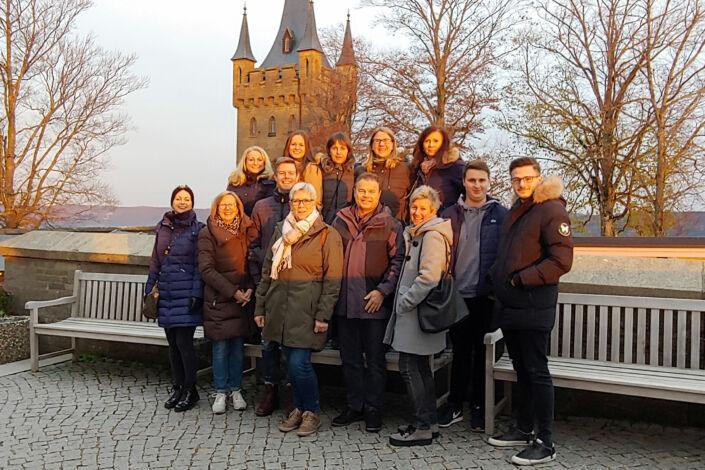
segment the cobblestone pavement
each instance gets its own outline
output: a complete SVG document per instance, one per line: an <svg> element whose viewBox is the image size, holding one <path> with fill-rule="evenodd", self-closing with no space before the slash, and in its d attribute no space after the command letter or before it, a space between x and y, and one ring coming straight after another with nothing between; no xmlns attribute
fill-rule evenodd
<svg viewBox="0 0 705 470"><path fill-rule="evenodd" d="M213 416L206 398L211 390L208 378L201 378L201 401L198 407L186 413L169 412L162 407L168 385L168 375L164 370L110 362L66 363L43 368L39 374L24 373L0 378L0 468L114 468L118 469L173 468L291 469L295 468L410 469L513 468L508 461L514 451L494 449L483 441L484 436L466 431L462 423L443 431L436 444L419 448L392 448L387 443L387 437L404 419L404 396L389 395L390 406L382 434L366 434L358 423L348 428L330 428L330 420L344 404L341 388L324 388L322 395L324 414L322 429L316 437L300 438L293 434L282 434L276 428L279 417L256 418L252 410L253 393L246 394L250 407L242 414L229 409L227 415ZM660 426L581 418L569 418L556 421L555 431L558 459L544 468L705 468L705 430L665 428ZM246 389L252 390L253 378L247 378Z"/></svg>

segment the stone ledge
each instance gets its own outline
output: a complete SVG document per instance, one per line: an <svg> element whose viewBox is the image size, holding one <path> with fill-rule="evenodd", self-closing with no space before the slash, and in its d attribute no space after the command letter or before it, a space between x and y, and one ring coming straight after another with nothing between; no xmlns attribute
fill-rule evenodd
<svg viewBox="0 0 705 470"><path fill-rule="evenodd" d="M39 230L26 233L0 243L0 255L5 257L45 259L148 266L154 242L154 235L142 233L90 233L59 231L43 231Z"/></svg>

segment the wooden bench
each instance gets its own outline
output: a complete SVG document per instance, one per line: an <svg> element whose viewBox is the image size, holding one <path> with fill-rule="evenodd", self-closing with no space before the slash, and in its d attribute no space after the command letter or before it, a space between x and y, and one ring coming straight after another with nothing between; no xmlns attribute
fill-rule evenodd
<svg viewBox="0 0 705 470"><path fill-rule="evenodd" d="M87 273L77 270L74 275L73 295L53 300L43 301L30 301L25 304L25 308L30 311L30 343L32 371L36 372L39 367L39 359L61 355L71 352L76 356L76 338L166 346L168 345L163 328L159 327L155 320L147 320L141 313L144 289L147 279L146 275L107 274L103 273ZM71 338L71 349L40 355L38 340L39 335L66 337ZM70 317L53 323L40 323L40 309L58 306L70 306ZM195 339L203 339L203 328L197 327Z"/></svg>
<svg viewBox="0 0 705 470"><path fill-rule="evenodd" d="M313 353L311 359L312 363L327 365L341 366L342 362L339 350L325 349L324 350ZM431 368L434 378L437 371L447 367L449 368L452 361L452 352L448 351L444 351L443 353L432 359ZM387 371L399 372L399 353L391 351L386 354ZM245 356L253 360L262 357L261 345L245 344ZM446 388L443 392L437 399L437 404L440 405L446 401L449 393L450 383L450 369L447 375L447 381Z"/></svg>
<svg viewBox="0 0 705 470"><path fill-rule="evenodd" d="M705 404L705 374L701 344L705 339L705 300L695 300L576 294L559 294L556 323L550 335L549 366L555 386L609 393ZM511 382L517 380L511 361L506 354L495 361L496 344L503 336L499 330L485 335L486 355L486 378L485 433L493 434L495 416L505 408L511 408ZM504 398L495 404L495 381L504 381Z"/></svg>

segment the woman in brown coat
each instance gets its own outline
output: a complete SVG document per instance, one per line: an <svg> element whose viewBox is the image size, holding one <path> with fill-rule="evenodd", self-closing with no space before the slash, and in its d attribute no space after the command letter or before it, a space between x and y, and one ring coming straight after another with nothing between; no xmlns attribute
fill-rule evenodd
<svg viewBox="0 0 705 470"><path fill-rule="evenodd" d="M283 432L297 430L298 436L305 436L315 433L320 425L320 408L317 376L311 364L311 351L322 349L325 343L328 324L338 297L341 283L343 254L341 237L337 231L324 223L316 208L316 192L312 185L298 182L290 191L291 212L276 228L263 265L262 276L256 295L255 321L263 330L264 339L279 344L287 359L288 369L288 379L292 382L295 408L278 427Z"/></svg>
<svg viewBox="0 0 705 470"><path fill-rule="evenodd" d="M240 391L242 379L243 351L243 339L249 335L249 325L245 309L252 297L253 287L247 268L247 240L246 233L251 223L245 212L241 201L233 192L225 191L217 196L212 204L210 216L205 227L200 232L198 242L198 263L205 286L204 291L203 325L206 337L212 341L213 381L216 394L212 409L215 414L225 413L227 399L229 394L235 410L243 410L247 407Z"/></svg>

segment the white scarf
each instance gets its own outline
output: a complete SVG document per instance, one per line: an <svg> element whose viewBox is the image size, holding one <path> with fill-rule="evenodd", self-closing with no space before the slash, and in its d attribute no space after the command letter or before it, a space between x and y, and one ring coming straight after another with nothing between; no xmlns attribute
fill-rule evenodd
<svg viewBox="0 0 705 470"><path fill-rule="evenodd" d="M304 219L297 221L291 211L284 220L282 228L282 236L276 240L272 247L273 255L271 273L270 275L272 279L278 279L279 271L283 269L290 269L292 264L291 249L292 245L299 241L311 228L316 220L321 215L315 208L310 215Z"/></svg>

